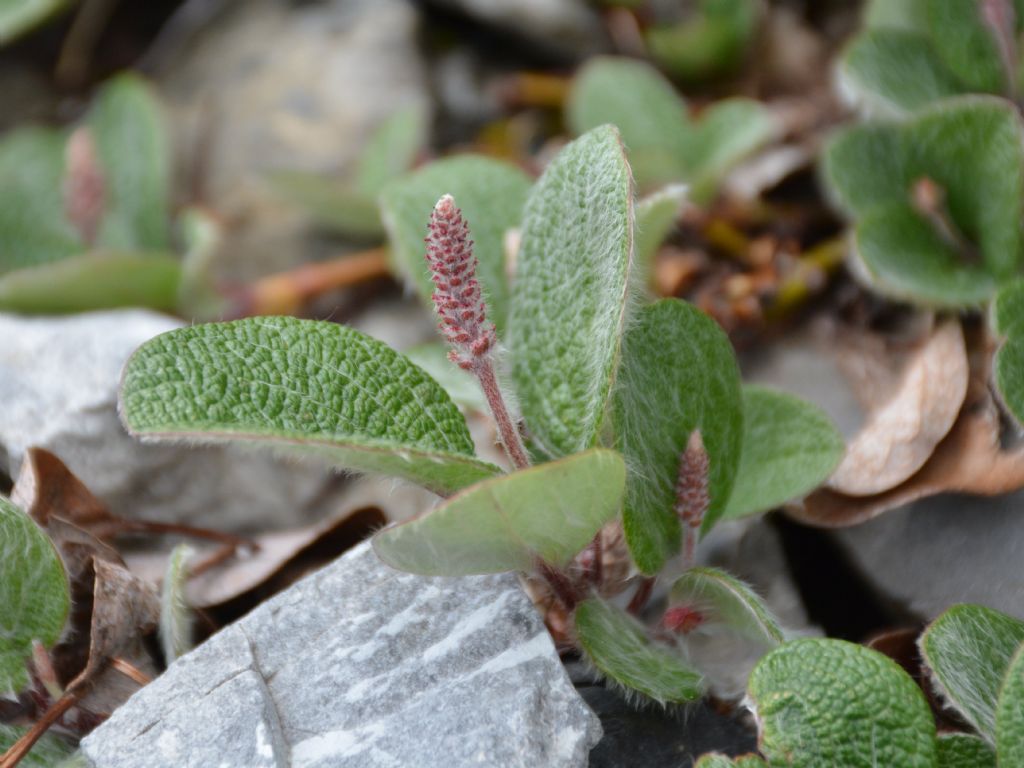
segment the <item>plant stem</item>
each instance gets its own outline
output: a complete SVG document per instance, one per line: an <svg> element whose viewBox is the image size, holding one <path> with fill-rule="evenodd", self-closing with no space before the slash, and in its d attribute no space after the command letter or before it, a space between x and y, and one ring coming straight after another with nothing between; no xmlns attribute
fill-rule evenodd
<svg viewBox="0 0 1024 768"><path fill-rule="evenodd" d="M70 687L59 700L54 703L32 727L15 742L0 758L0 768L14 768L29 752L35 744L55 722L82 698L88 689L87 685Z"/></svg>
<svg viewBox="0 0 1024 768"><path fill-rule="evenodd" d="M627 607L627 611L633 615L638 615L648 603L654 587L655 581L655 577L644 577L640 583L630 602Z"/></svg>
<svg viewBox="0 0 1024 768"><path fill-rule="evenodd" d="M531 464L517 427L513 421L505 404L495 373L493 363L488 354L474 360L471 370L477 376L497 426L503 447L510 460L516 469L528 468Z"/></svg>
<svg viewBox="0 0 1024 768"><path fill-rule="evenodd" d="M566 611L572 611L580 600L576 587L566 574L537 557L536 564L536 569L550 587L555 596L563 605Z"/></svg>

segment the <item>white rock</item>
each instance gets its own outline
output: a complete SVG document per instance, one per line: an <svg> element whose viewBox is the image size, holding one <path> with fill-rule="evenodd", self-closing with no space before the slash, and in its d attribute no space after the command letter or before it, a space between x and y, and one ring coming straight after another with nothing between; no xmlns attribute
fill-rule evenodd
<svg viewBox="0 0 1024 768"><path fill-rule="evenodd" d="M234 756L252 753L254 743L287 748L276 764L293 768L498 766L517 768L586 766L589 750L601 736L600 723L575 692L536 610L511 575L458 578L425 578L397 572L381 563L365 543L321 571L292 586L172 665L165 674L141 691L82 743L83 753L99 768L181 768L218 765L208 761L208 744L215 742L225 766L244 765ZM276 741L272 718L251 714L260 708L247 700L244 706L226 705L216 714L210 699L231 681L255 673L265 684L265 701L275 710L282 742ZM158 745L173 737L176 758L166 759ZM263 742L253 736L259 723L267 723ZM177 727L188 716L192 730Z"/></svg>
<svg viewBox="0 0 1024 768"><path fill-rule="evenodd" d="M125 310L83 314L65 318L27 318L0 314L0 398L4 411L0 424L0 461L11 476L16 476L27 447L42 446L57 454L115 513L152 520L187 522L226 529L283 527L305 522L304 510L328 482L329 470L279 460L260 453L225 447L200 448L139 443L125 432L117 416L117 392L122 367L129 356L142 342L181 325L178 320L143 310Z"/></svg>

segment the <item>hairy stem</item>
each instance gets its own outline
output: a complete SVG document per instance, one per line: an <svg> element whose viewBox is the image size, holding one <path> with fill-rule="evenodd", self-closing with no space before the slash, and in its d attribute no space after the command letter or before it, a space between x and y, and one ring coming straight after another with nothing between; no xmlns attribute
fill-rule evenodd
<svg viewBox="0 0 1024 768"><path fill-rule="evenodd" d="M572 611L579 601L579 595L576 587L567 574L538 558L536 562L536 569L551 589L556 598L562 603L566 611Z"/></svg>
<svg viewBox="0 0 1024 768"><path fill-rule="evenodd" d="M490 356L483 356L473 361L472 372L477 376L498 428L501 441L505 451L515 468L520 469L528 468L531 464L517 427L510 415L501 392Z"/></svg>

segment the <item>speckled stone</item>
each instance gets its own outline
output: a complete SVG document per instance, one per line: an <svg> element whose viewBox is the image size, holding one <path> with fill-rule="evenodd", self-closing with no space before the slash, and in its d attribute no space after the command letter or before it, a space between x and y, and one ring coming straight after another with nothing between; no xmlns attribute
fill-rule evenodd
<svg viewBox="0 0 1024 768"><path fill-rule="evenodd" d="M306 768L353 766L508 766L586 766L588 752L601 736L600 723L573 688L536 610L512 575L458 578L424 578L395 571L381 563L365 543L331 565L291 587L174 664L162 677L141 691L82 743L83 753L99 768L139 768L273 765ZM261 682L236 700L219 695L226 685ZM264 707L247 695L262 689ZM160 745L173 744L172 754Z"/></svg>

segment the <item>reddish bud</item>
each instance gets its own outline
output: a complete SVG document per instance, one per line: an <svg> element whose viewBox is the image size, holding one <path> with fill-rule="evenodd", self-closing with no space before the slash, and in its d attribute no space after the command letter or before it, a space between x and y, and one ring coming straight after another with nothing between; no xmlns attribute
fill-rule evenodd
<svg viewBox="0 0 1024 768"><path fill-rule="evenodd" d="M689 606L681 605L668 608L663 616L662 625L668 630L681 634L687 634L695 629L705 622L706 618L701 612Z"/></svg>
<svg viewBox="0 0 1024 768"><path fill-rule="evenodd" d="M63 193L65 213L68 219L77 230L85 243L91 246L95 242L106 205L106 184L96 154L93 137L86 127L80 127L70 135L65 152L65 174L63 184Z"/></svg>
<svg viewBox="0 0 1024 768"><path fill-rule="evenodd" d="M710 503L708 484L709 472L709 458L704 446L700 430L695 430L690 436L687 446L681 457L676 486L676 513L685 526L692 528L699 528Z"/></svg>

